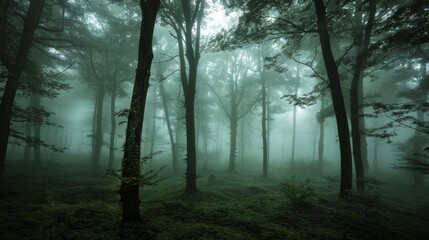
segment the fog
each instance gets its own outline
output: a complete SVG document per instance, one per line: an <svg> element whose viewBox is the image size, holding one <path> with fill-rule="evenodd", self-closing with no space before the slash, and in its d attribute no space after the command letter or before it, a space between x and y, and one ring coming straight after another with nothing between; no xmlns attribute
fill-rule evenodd
<svg viewBox="0 0 429 240"><path fill-rule="evenodd" d="M9 190L34 179L44 189L37 196L53 204L67 199L56 195L63 186L67 192L67 181L99 181L111 195L105 204L122 203L109 212L110 218L121 215L123 224L145 218L142 210L156 222L161 215L168 222L162 227L151 221L144 232L115 232L114 239L133 239L130 235L152 239L205 239L210 233L182 235L171 228L183 229L187 228L168 221L169 206L157 210L147 202L169 203L171 196L202 194L201 201L193 199L177 200L177 211L201 211L200 206L218 206L209 196L225 200L227 205L242 197L234 194L244 190L243 198L273 200L273 208L293 214L299 209L323 208L331 204L339 204L341 213L368 207L380 211L382 201L387 212L397 211L411 219L409 227L419 229L408 239L418 239L428 233L420 225L428 222L427 205L417 199L428 200L428 95L429 85L428 4L417 1L394 3L387 1L218 1L214 0L182 1L115 1L101 0L81 1L34 0L21 2L5 1L1 3L0 91L1 95L0 187L4 193L2 202L20 202L18 198L7 198ZM394 233L387 233L398 223L386 221L378 211L385 232L378 234L376 230L352 230L342 225L330 234L295 233L306 239L316 238L325 239L384 239L402 239L408 226ZM281 229L290 227L282 214L278 225L269 227L263 220L255 220L265 234L244 230L223 229L215 220L192 222L213 227L217 239L238 239L238 235L256 239L289 239ZM257 213L259 218L268 219L270 207ZM8 232L5 239L26 239ZM49 234L48 226L37 236L42 239ZM78 239L90 239L88 227ZM128 200L134 198L134 210L128 210ZM77 191L81 207L85 195ZM286 206L278 199L286 192ZM22 187L22 197L33 188ZM229 222L229 226L241 226L242 222ZM183 201L197 204L184 207ZM232 206L225 214L235 214ZM247 213L237 218L253 218ZM150 16L156 25L149 26ZM319 226L311 225L312 232ZM297 194L300 204L295 204Z"/></svg>

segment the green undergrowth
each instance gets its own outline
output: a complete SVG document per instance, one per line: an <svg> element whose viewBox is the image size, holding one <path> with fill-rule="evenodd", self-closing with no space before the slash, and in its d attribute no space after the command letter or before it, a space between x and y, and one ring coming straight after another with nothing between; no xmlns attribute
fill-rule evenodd
<svg viewBox="0 0 429 240"><path fill-rule="evenodd" d="M198 180L199 192L191 195L184 195L184 177L172 177L157 184L141 190L141 208L142 222L124 228L121 224L119 198L117 192L117 183L102 172L85 171L85 166L67 165L26 166L21 164L10 165L0 183L0 239L177 239L357 239L425 239L428 235L429 217L428 196L419 191L410 190L405 188L394 188L388 184L372 187L364 192L352 192L349 199L337 200L338 183L321 178L303 179L296 177L273 177L266 179L259 176L218 172L201 174ZM210 174L217 176L214 184L206 184Z"/></svg>

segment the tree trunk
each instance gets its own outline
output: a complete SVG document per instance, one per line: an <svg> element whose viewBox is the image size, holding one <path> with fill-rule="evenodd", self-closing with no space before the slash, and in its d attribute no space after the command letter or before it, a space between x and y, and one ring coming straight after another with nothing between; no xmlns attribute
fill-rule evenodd
<svg viewBox="0 0 429 240"><path fill-rule="evenodd" d="M7 150L11 124L12 110L20 79L26 64L28 55L30 50L33 38L34 32L39 22L40 17L45 1L43 0L31 0L29 8L25 19L17 54L12 63L2 62L8 71L8 75L6 84L4 88L3 95L1 99L0 108L0 174L1 176L4 170Z"/></svg>
<svg viewBox="0 0 429 240"><path fill-rule="evenodd" d="M270 98L270 89L266 81L266 115L267 127L266 131L267 137L267 162L269 162L270 158L270 143L271 125L271 117Z"/></svg>
<svg viewBox="0 0 429 240"><path fill-rule="evenodd" d="M262 134L263 154L263 176L266 177L268 176L268 163L267 134L267 113L266 106L267 108L266 101L266 82L264 74L264 70L262 70L261 82L262 86L261 85L262 97L262 115L261 119L262 127Z"/></svg>
<svg viewBox="0 0 429 240"><path fill-rule="evenodd" d="M184 91L185 101L186 136L187 142L187 154L186 161L187 165L186 178L186 186L185 193L190 194L197 192L196 181L196 167L197 161L196 157L195 120L195 103L196 85L198 65L200 56L200 40L202 17L204 9L205 0L202 0L198 9L194 9L195 12L191 13L191 6L189 1L185 0L181 0L185 25L184 29L185 33L186 57L188 62L189 72L188 79L182 77L182 86ZM194 40L193 36L193 26L196 22L196 35ZM185 66L183 62L181 62L181 67L184 68ZM182 38L178 38L179 42L181 42ZM179 45L179 51L180 49L180 43Z"/></svg>
<svg viewBox="0 0 429 240"><path fill-rule="evenodd" d="M357 52L355 62L355 66L352 79L350 96L351 118L352 139L353 149L353 155L355 166L357 184L357 188L360 190L364 189L365 185L364 180L364 166L362 158L362 141L361 139L362 133L360 125L361 121L360 112L361 112L359 104L363 100L359 98L359 90L362 90L361 86L363 79L363 73L365 68L365 64L369 53L370 38L376 9L376 1L372 0L370 3L368 22L362 37L361 31L357 31L357 42L356 40ZM362 4L361 0L356 0L356 9L355 13L356 17L356 25L359 30L362 25L362 11L361 13Z"/></svg>
<svg viewBox="0 0 429 240"><path fill-rule="evenodd" d="M231 172L235 172L236 162L235 164L236 159L236 155L237 135L237 121L238 123L237 117L235 112L235 117L233 113L230 117L230 148L229 161L229 165L228 170Z"/></svg>
<svg viewBox="0 0 429 240"><path fill-rule="evenodd" d="M133 90L126 131L126 137L124 145L124 155L122 161L122 178L120 192L122 207L122 217L123 223L126 223L140 220L139 206L140 170L141 166L140 161L140 156L142 128L143 123L147 92L149 87L150 71L153 56L152 45L152 41L156 17L160 4L160 0L140 0L140 5L142 12L142 20L141 24L139 44L138 65L136 71L135 83Z"/></svg>
<svg viewBox="0 0 429 240"><path fill-rule="evenodd" d="M243 171L245 164L244 158L245 148L245 137L244 133L245 125L245 117L242 118L240 133L240 142L241 162L241 168Z"/></svg>
<svg viewBox="0 0 429 240"><path fill-rule="evenodd" d="M155 142L156 138L156 118L157 102L156 93L154 90L153 96L153 100L152 125L151 129L152 131L150 150L149 154L152 154L154 151ZM154 158L150 158L149 161L149 168L152 169L153 159Z"/></svg>
<svg viewBox="0 0 429 240"><path fill-rule="evenodd" d="M196 181L196 160L195 131L194 108L194 101L195 91L192 91L185 95L185 108L186 128L187 150L186 165L187 163L186 180L186 186L185 193L191 194L197 192Z"/></svg>
<svg viewBox="0 0 429 240"><path fill-rule="evenodd" d="M379 147L379 143L378 139L374 137L373 140L373 159L374 175L378 175L379 174L378 163L378 157Z"/></svg>
<svg viewBox="0 0 429 240"><path fill-rule="evenodd" d="M111 96L110 109L110 115L111 125L110 138L109 159L108 168L111 169L113 168L114 161L116 148L115 145L116 125L116 119L115 114L116 110L115 109L117 92L116 91L116 84L112 84Z"/></svg>
<svg viewBox="0 0 429 240"><path fill-rule="evenodd" d="M163 80L160 84L160 92L162 103L163 105L165 118L167 125L168 132L170 140L172 157L173 169L173 174L176 175L178 171L178 166L176 150L176 146L171 125L170 117L169 112L167 101L167 97L165 91L164 85L164 81Z"/></svg>
<svg viewBox="0 0 429 240"><path fill-rule="evenodd" d="M293 121L292 126L293 127L292 134L292 142L291 155L291 159L290 161L291 165L291 169L290 170L292 174L294 171L295 152L296 146L296 121L297 111L297 107L298 106L294 105L293 112ZM295 97L297 97L298 88L298 84L296 81L295 83ZM299 80L297 79L296 79L297 82ZM298 76L296 77L298 78Z"/></svg>
<svg viewBox="0 0 429 240"><path fill-rule="evenodd" d="M93 139L94 137L92 153L91 166L92 170L98 170L99 166L101 151L103 144L103 130L102 126L103 118L103 106L105 93L104 86L100 82L98 86L97 86L95 113L94 115L95 119L93 127Z"/></svg>
<svg viewBox="0 0 429 240"><path fill-rule="evenodd" d="M313 0L316 10L318 30L318 33L321 45L323 57L327 74L329 78L330 87L337 124L337 129L339 137L340 150L341 154L341 171L340 198L344 198L348 196L352 187L352 163L350 143L350 136L347 116L342 91L338 70L332 51L328 29L326 15L326 11L323 0Z"/></svg>
<svg viewBox="0 0 429 240"><path fill-rule="evenodd" d="M325 131L324 126L325 120L322 116L319 120L319 125L320 129L319 134L318 153L319 173L320 176L323 176L324 168L324 164L323 160L324 156L324 137ZM322 95L321 102L321 113L324 109L325 107L325 95Z"/></svg>

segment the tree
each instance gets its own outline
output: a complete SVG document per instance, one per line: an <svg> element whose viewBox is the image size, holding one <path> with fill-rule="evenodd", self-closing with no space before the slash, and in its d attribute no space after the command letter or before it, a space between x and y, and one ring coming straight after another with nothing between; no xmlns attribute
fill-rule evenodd
<svg viewBox="0 0 429 240"><path fill-rule="evenodd" d="M185 100L185 116L187 153L186 160L187 167L186 176L186 187L185 192L191 194L197 192L196 177L197 179L196 170L197 161L196 148L195 121L195 101L197 74L200 55L200 43L202 22L205 6L205 0L197 0L195 4L191 4L189 1L183 0L178 3L175 1L166 0L162 13L162 17L163 21L174 29L175 33L175 37L178 41L180 66L181 81ZM186 61L188 64L188 72L186 72Z"/></svg>
<svg viewBox="0 0 429 240"><path fill-rule="evenodd" d="M250 112L257 101L259 96L253 99L245 100L245 95L248 94L254 82L249 73L251 62L244 62L244 59L249 58L245 52L240 53L237 49L230 57L232 61L225 66L219 66L221 72L225 72L227 76L219 76L220 79L225 79L223 87L227 89L229 98L229 104L225 104L220 95L210 84L209 86L217 98L221 106L229 121L230 139L230 143L229 160L228 171L235 172L236 168L237 137L238 129L238 121L244 117ZM218 80L216 81L220 82L222 81Z"/></svg>
<svg viewBox="0 0 429 240"><path fill-rule="evenodd" d="M357 0L355 8L356 8L355 15L357 28L356 38L357 36L356 45L356 54L355 63L351 85L350 96L351 122L353 153L355 167L357 186L358 189L362 189L366 186L364 182L365 168L362 153L362 138L365 138L362 133L362 129L360 125L364 123L361 115L363 112L361 107L363 100L362 86L363 82L363 73L365 69L365 66L369 53L371 33L373 28L376 9L376 1L374 0L369 1L368 20L362 34L361 28L362 22L362 4L361 0Z"/></svg>
<svg viewBox="0 0 429 240"><path fill-rule="evenodd" d="M332 51L329 32L325 6L322 0L313 0L316 12L318 32L321 48L327 74L329 79L329 83L337 125L341 156L341 175L340 198L344 198L348 196L350 191L352 188L352 165L350 141L350 136L346 111L340 80L340 78L337 67Z"/></svg>
<svg viewBox="0 0 429 240"><path fill-rule="evenodd" d="M139 189L141 185L140 169L141 170L140 160L141 138L146 98L149 86L150 72L153 55L152 44L156 18L160 5L160 0L140 0L140 6L142 13L142 18L139 43L138 62L135 79L130 108L128 114L128 119L126 131L126 137L124 145L124 155L122 161L120 196L121 196L123 222L126 223L140 220L139 203L140 205L139 194Z"/></svg>
<svg viewBox="0 0 429 240"><path fill-rule="evenodd" d="M2 35L2 48L0 54L0 60L3 65L7 69L8 75L7 81L4 90L0 105L0 136L2 136L0 139L0 174L2 174L5 166L5 163L11 124L12 110L19 83L23 72L25 68L30 50L34 34L39 22L45 2L44 0L33 0L30 3L24 22L23 28L20 34L20 39L18 49L11 54L6 48L7 44L8 32L7 28L8 22L7 17L7 13L10 1L2 1L2 27L1 31Z"/></svg>

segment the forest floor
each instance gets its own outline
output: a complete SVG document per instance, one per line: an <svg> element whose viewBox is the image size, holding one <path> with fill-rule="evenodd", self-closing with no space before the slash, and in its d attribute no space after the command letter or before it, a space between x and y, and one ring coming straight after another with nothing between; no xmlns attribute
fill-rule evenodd
<svg viewBox="0 0 429 240"><path fill-rule="evenodd" d="M41 166L31 166L10 162L0 182L0 240L25 239L77 239L231 239L360 239L402 239L426 239L429 234L429 192L427 187L423 189L414 189L405 183L397 186L390 183L381 185L373 184L371 189L363 193L353 193L353 197L347 200L338 200L338 183L334 178L330 180L316 177L307 182L302 178L271 177L267 179L249 174L228 174L224 172L212 172L204 174L197 180L200 192L194 195L184 195L184 177L173 177L146 188L141 193L141 213L144 220L132 228L123 229L121 224L119 198L117 192L117 183L103 172L96 174L86 170L86 166L69 164L45 164ZM207 183L208 176L212 174L216 175L216 181L212 184Z"/></svg>

